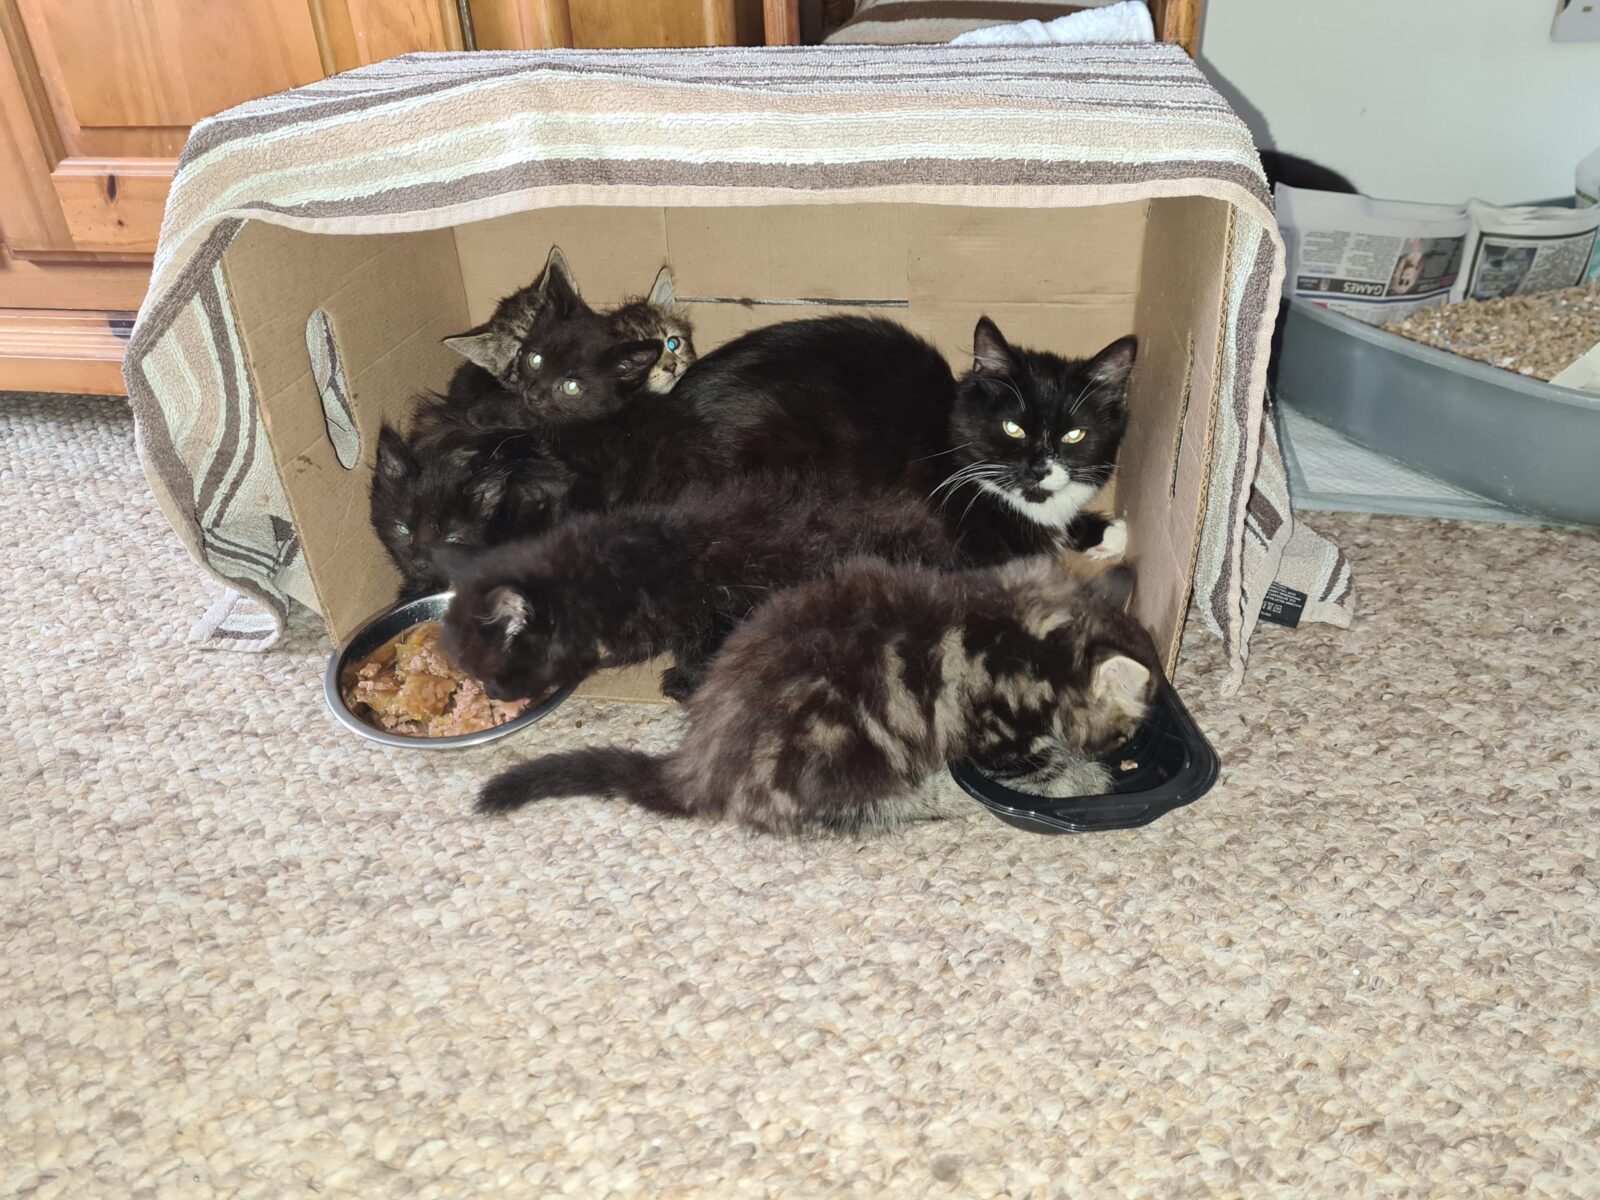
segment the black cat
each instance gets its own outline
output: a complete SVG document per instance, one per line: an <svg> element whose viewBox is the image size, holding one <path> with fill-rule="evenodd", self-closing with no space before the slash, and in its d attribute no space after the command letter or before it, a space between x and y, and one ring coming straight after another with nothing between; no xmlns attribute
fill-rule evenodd
<svg viewBox="0 0 1600 1200"><path fill-rule="evenodd" d="M993 322L984 316L974 332L974 367L959 383L950 413L947 451L918 463L918 482L954 520L952 528L967 561L984 564L1067 545L1097 558L1119 558L1126 546L1125 524L1083 511L1087 502L1110 480L1127 423L1126 390L1137 350L1133 336L1121 337L1089 359L1079 360L1010 346Z"/></svg>
<svg viewBox="0 0 1600 1200"><path fill-rule="evenodd" d="M571 517L542 539L517 541L462 562L452 572L455 595L444 621L445 645L461 667L482 681L489 696L504 699L538 695L581 680L603 666L627 665L670 652L677 663L663 678L663 692L680 700L694 690L721 642L770 593L824 575L846 557L868 554L893 563L952 567L957 561L939 520L916 497L896 492L852 493L816 476L761 476L687 488L669 504L624 507L612 512Z"/></svg>
<svg viewBox="0 0 1600 1200"><path fill-rule="evenodd" d="M459 552L482 549L519 536L533 536L550 528L567 510L574 477L570 469L547 453L529 432L513 429L490 429L466 434L454 429L421 451L386 424L380 430L370 497L370 520L402 579L400 595L404 600L442 590L448 585L440 554L446 547Z"/></svg>
<svg viewBox="0 0 1600 1200"><path fill-rule="evenodd" d="M646 386L664 348L659 338L638 339L620 335L608 318L594 311L582 300L559 248L553 248L546 268L532 284L502 299L489 320L471 331L445 339L445 343L495 379L508 394L521 400L521 420L531 425L555 425L604 419L624 410Z"/></svg>

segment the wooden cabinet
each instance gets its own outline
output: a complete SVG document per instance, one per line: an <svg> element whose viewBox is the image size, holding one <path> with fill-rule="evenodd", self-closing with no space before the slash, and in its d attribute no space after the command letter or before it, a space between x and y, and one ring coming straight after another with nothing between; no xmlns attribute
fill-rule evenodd
<svg viewBox="0 0 1600 1200"><path fill-rule="evenodd" d="M749 0L469 0L148 0L0 0L0 389L119 393L123 343L145 289L170 179L190 125L229 106L405 52L428 50L721 44L733 42L742 29L734 14Z"/></svg>

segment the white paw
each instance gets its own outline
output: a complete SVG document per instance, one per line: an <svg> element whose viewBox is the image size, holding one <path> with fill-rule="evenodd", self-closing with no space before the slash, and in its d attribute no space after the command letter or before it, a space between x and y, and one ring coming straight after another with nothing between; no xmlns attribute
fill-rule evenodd
<svg viewBox="0 0 1600 1200"><path fill-rule="evenodd" d="M1125 554L1127 547L1127 536L1125 520L1120 518L1113 521L1107 526L1099 543L1085 552L1087 557L1097 560L1121 559Z"/></svg>

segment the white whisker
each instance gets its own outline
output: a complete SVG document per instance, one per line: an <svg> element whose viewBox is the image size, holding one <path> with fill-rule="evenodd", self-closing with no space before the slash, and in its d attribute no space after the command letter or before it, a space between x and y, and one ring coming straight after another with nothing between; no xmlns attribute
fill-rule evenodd
<svg viewBox="0 0 1600 1200"><path fill-rule="evenodd" d="M931 454L910 460L912 462L922 462L932 458L954 453L971 445L971 440L969 442L938 451Z"/></svg>

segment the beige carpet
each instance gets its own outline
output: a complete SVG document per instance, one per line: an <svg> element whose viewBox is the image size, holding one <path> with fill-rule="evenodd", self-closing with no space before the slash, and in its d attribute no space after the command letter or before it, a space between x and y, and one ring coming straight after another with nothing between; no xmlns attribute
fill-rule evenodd
<svg viewBox="0 0 1600 1200"><path fill-rule="evenodd" d="M438 755L371 750L329 723L318 692L326 645L308 624L285 652L254 658L191 652L183 634L214 594L165 530L136 468L125 411L107 401L0 398L0 496L8 545L0 563L6 625L0 753L6 811L0 851L0 1195L48 1197L869 1196L1600 1195L1600 911L1596 779L1600 774L1600 541L1574 532L1354 517L1324 518L1357 565L1362 618L1354 630L1265 631L1244 694L1220 701L1216 644L1196 633L1179 681L1225 762L1222 783L1196 807L1129 834L1047 838L1013 832L983 814L865 842L778 843L580 800L487 822L467 812L473 783L515 751ZM667 710L573 704L516 749L671 733Z"/></svg>

